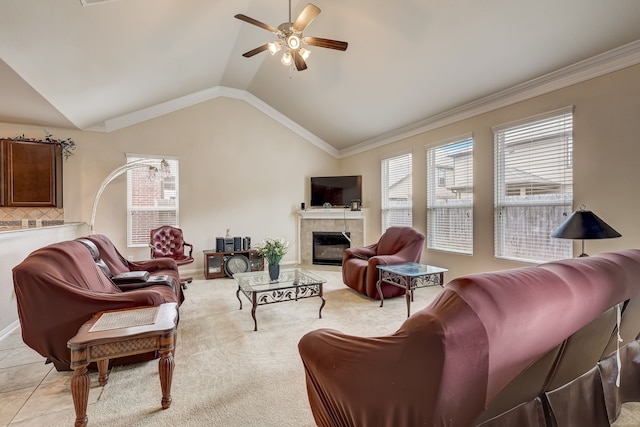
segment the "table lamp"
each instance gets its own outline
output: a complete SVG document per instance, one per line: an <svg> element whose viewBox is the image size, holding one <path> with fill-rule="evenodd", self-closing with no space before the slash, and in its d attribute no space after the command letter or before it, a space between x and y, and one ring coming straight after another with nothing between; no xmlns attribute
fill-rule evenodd
<svg viewBox="0 0 640 427"><path fill-rule="evenodd" d="M604 239L621 237L621 234L607 224L591 211L587 210L585 206L581 205L579 210L575 211L571 215L551 236L555 238L578 239L582 239L582 252L579 257L589 256L584 252L584 239Z"/></svg>

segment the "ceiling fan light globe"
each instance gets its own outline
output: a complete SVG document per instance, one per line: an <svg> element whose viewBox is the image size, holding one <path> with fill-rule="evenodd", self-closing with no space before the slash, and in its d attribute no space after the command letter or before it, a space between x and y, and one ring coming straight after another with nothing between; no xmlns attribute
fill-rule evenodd
<svg viewBox="0 0 640 427"><path fill-rule="evenodd" d="M280 43L275 42L272 42L268 43L268 49L271 55L273 55L278 52L281 48L281 47Z"/></svg>
<svg viewBox="0 0 640 427"><path fill-rule="evenodd" d="M300 56L305 60L307 60L310 55L310 51L304 48L300 48L299 51Z"/></svg>
<svg viewBox="0 0 640 427"><path fill-rule="evenodd" d="M288 51L284 53L282 59L281 58L281 63L288 66L291 65L292 61L292 56L290 52Z"/></svg>
<svg viewBox="0 0 640 427"><path fill-rule="evenodd" d="M297 35L293 34L288 36L286 40L287 42L287 46L291 49L297 49L299 48L301 43L300 39Z"/></svg>

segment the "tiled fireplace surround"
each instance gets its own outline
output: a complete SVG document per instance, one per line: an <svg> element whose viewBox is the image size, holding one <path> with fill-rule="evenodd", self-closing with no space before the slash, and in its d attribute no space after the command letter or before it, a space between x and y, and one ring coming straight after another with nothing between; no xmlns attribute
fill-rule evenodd
<svg viewBox="0 0 640 427"><path fill-rule="evenodd" d="M345 231L350 233L351 243L351 247L364 247L366 224L366 210L356 211L351 211L347 209L340 209L332 208L328 209L318 208L299 211L298 224L299 237L298 254L299 262L303 264L312 264L312 260L313 232L341 232Z"/></svg>

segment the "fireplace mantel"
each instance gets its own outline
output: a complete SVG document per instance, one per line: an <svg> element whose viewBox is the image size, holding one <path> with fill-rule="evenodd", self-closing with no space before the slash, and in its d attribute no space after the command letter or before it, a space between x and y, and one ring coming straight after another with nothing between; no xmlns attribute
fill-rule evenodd
<svg viewBox="0 0 640 427"><path fill-rule="evenodd" d="M353 211L349 209L335 208L318 208L316 209L298 210L298 264L312 264L312 234L314 231L339 232L345 231L350 233L351 243L351 247L364 247L365 237L367 210Z"/></svg>
<svg viewBox="0 0 640 427"><path fill-rule="evenodd" d="M304 219L344 219L342 218L351 219L364 219L365 215L365 210L356 211L352 211L347 208L318 208L316 209L312 209L302 210L298 211L299 215Z"/></svg>

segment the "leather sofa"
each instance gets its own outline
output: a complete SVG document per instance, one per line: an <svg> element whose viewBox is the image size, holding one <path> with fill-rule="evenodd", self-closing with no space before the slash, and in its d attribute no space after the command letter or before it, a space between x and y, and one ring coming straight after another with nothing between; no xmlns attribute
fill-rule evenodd
<svg viewBox="0 0 640 427"><path fill-rule="evenodd" d="M305 367L308 396L316 423L320 426L546 426L609 426L619 415L622 402L640 401L640 260L640 251L632 249L589 257L546 263L538 266L470 275L450 281L433 302L407 319L394 334L372 338L351 336L332 329L320 329L308 333L299 340L299 351Z"/></svg>
<svg viewBox="0 0 640 427"><path fill-rule="evenodd" d="M154 260L164 262L163 274L170 274L175 285L169 286L165 283L124 291L117 287L97 265L87 247L78 241L64 241L41 248L28 255L22 262L13 268L13 279L23 340L27 345L52 362L58 371L69 370L70 352L67 346L67 341L76 334L81 325L91 318L93 314L100 311L142 306L157 306L169 302L181 303L182 297L177 269L173 260ZM142 356L112 361L112 365L151 359L156 356L154 352Z"/></svg>
<svg viewBox="0 0 640 427"><path fill-rule="evenodd" d="M155 275L166 275L170 277L173 282L180 303L185 299L180 286L181 282L177 262L170 258L159 258L143 260L130 261L121 254L110 239L106 235L100 234L91 234L80 238L83 240L87 240L93 243L98 250L100 257L107 267L111 274L116 275L136 271L146 271Z"/></svg>
<svg viewBox="0 0 640 427"><path fill-rule="evenodd" d="M419 262L421 257L425 239L425 235L410 227L402 227L394 226L387 229L376 243L368 246L348 248L343 252L342 269L343 283L361 294L374 299L380 299L376 286L378 279L377 266L410 262ZM389 284L381 284L381 290L385 298L393 297L405 294L405 290Z"/></svg>

